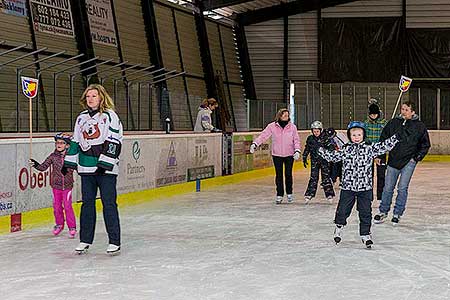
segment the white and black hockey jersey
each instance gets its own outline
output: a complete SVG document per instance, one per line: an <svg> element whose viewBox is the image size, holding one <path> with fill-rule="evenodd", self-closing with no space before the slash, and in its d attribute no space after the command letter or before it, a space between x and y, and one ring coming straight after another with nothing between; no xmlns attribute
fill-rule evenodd
<svg viewBox="0 0 450 300"><path fill-rule="evenodd" d="M373 159L378 156L392 150L399 141L395 134L392 137L382 142L372 144L364 142L359 144L353 143L345 144L342 149L335 151L330 151L320 147L319 154L326 160L332 162L343 161L342 174L342 189L357 192L371 190L373 186L372 169Z"/></svg>
<svg viewBox="0 0 450 300"><path fill-rule="evenodd" d="M114 111L108 109L102 113L98 112L92 115L87 110L80 113L76 120L73 138L65 158L64 166L76 169L80 175L88 175L95 174L98 168L104 169L106 174L112 174L117 175L119 170L118 166L123 136L123 129L120 119Z"/></svg>

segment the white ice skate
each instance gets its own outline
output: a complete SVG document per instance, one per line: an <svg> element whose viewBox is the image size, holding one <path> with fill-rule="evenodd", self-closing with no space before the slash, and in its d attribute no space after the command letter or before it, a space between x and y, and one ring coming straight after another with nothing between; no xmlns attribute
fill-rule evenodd
<svg viewBox="0 0 450 300"><path fill-rule="evenodd" d="M381 213L381 212L376 215L375 215L374 219L374 223L376 224L380 224L384 222L388 215L387 213Z"/></svg>
<svg viewBox="0 0 450 300"><path fill-rule="evenodd" d="M275 204L281 204L283 199L283 197L281 196L277 196L275 202Z"/></svg>
<svg viewBox="0 0 450 300"><path fill-rule="evenodd" d="M361 241L362 239L363 245L364 243L367 249L371 249L373 244L373 242L371 236L372 235L363 235L365 236L361 236Z"/></svg>
<svg viewBox="0 0 450 300"><path fill-rule="evenodd" d="M333 203L334 197L332 196L328 196L327 199L327 200L331 205Z"/></svg>
<svg viewBox="0 0 450 300"><path fill-rule="evenodd" d="M336 244L336 245L340 243L342 239L342 235L344 226L336 224L336 226L334 232L334 240Z"/></svg>
<svg viewBox="0 0 450 300"><path fill-rule="evenodd" d="M314 198L311 196L305 196L304 201L305 199L305 204L307 204Z"/></svg>
<svg viewBox="0 0 450 300"><path fill-rule="evenodd" d="M119 254L121 249L119 248L121 247L113 244L109 244L107 248L106 253L110 255L115 255Z"/></svg>
<svg viewBox="0 0 450 300"><path fill-rule="evenodd" d="M76 253L81 255L82 254L88 253L87 252L91 244L86 243L82 242L80 242L78 246L75 249Z"/></svg>
<svg viewBox="0 0 450 300"><path fill-rule="evenodd" d="M294 199L292 194L288 194L287 197L287 199L288 203L292 203Z"/></svg>

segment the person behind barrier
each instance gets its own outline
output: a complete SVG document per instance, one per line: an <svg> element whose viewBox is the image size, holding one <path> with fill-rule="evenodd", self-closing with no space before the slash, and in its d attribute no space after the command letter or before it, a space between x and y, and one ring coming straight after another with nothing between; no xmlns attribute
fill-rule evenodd
<svg viewBox="0 0 450 300"><path fill-rule="evenodd" d="M60 234L64 228L65 221L69 230L69 238L74 238L76 234L76 220L72 205L72 192L74 180L73 177L73 170L68 170L63 168L64 158L69 147L72 137L71 133L61 133L56 134L54 137L55 143L55 150L46 158L42 164L31 158L29 161L30 166L40 171L45 171L52 165L51 179L50 182L53 194L53 209L55 220L55 225L53 229L53 233L55 236Z"/></svg>
<svg viewBox="0 0 450 300"><path fill-rule="evenodd" d="M210 99L204 99L198 109L198 112L196 122L194 128L194 132L219 132L222 131L218 129L212 125L212 120L211 115L214 110L218 107L218 105L217 101L213 98L208 98Z"/></svg>
<svg viewBox="0 0 450 300"><path fill-rule="evenodd" d="M80 254L86 252L93 242L96 222L96 211L95 202L98 188L99 189L103 208L103 215L109 240L109 244L106 251L109 255L119 253L121 244L119 215L116 201L117 197L116 185L119 168L119 156L121 152L123 133L122 124L114 109L113 101L102 85L93 84L88 86L82 95L80 103L85 110L80 113L76 120L74 130L74 136L64 162L64 167L76 169L81 177L81 183L82 201L80 221L80 243L75 250Z"/></svg>
<svg viewBox="0 0 450 300"><path fill-rule="evenodd" d="M289 117L289 110L285 108L278 110L275 119L275 121L269 124L253 142L250 147L250 153L254 153L257 148L271 137L272 139L272 156L276 172L276 176L275 180L276 184L276 204L281 204L284 196L283 167L284 165L284 173L287 197L289 203L293 201L293 181L292 170L294 160L298 160L300 157L300 141L296 126L291 121Z"/></svg>

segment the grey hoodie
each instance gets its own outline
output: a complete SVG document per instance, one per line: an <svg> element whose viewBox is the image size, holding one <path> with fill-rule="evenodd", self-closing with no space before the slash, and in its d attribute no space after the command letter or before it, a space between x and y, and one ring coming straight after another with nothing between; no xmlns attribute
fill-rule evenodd
<svg viewBox="0 0 450 300"><path fill-rule="evenodd" d="M194 129L194 132L211 132L215 128L212 124L211 116L212 112L212 110L208 107L205 108L200 106L198 109L198 113Z"/></svg>

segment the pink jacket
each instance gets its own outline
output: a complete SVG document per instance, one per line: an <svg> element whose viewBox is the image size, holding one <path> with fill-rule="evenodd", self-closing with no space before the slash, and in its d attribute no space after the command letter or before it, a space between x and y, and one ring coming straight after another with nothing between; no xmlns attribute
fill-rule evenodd
<svg viewBox="0 0 450 300"><path fill-rule="evenodd" d="M272 136L272 155L275 156L284 157L293 156L296 150L300 152L300 141L296 125L290 122L283 128L276 122L271 122L253 142L258 146L265 142Z"/></svg>

